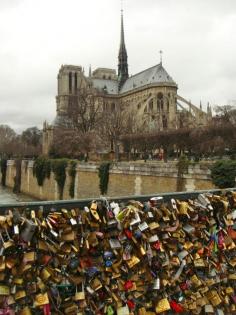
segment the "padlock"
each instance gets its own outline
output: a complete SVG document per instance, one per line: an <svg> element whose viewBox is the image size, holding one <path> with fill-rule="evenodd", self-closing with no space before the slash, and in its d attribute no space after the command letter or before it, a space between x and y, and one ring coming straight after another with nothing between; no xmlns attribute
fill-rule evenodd
<svg viewBox="0 0 236 315"><path fill-rule="evenodd" d="M14 297L16 301L26 297L26 291L24 290L20 290L15 293L15 297Z"/></svg>
<svg viewBox="0 0 236 315"><path fill-rule="evenodd" d="M24 242L30 242L35 234L37 229L37 225L31 220L26 219L23 224L22 230L21 231L20 236Z"/></svg>
<svg viewBox="0 0 236 315"><path fill-rule="evenodd" d="M24 253L23 260L25 263L32 262L34 262L36 259L36 253L33 251L29 252Z"/></svg>
<svg viewBox="0 0 236 315"><path fill-rule="evenodd" d="M117 315L129 315L130 314L129 309L127 305L125 305L125 306L117 308Z"/></svg>
<svg viewBox="0 0 236 315"><path fill-rule="evenodd" d="M47 293L41 293L36 295L35 294L34 301L34 305L35 307L42 306L48 304L49 304L49 300L48 295Z"/></svg>
<svg viewBox="0 0 236 315"><path fill-rule="evenodd" d="M10 293L10 288L8 286L4 285L0 285L0 296L8 296Z"/></svg>
<svg viewBox="0 0 236 315"><path fill-rule="evenodd" d="M159 314L170 310L171 309L170 304L167 298L164 298L160 300L160 302L159 300L155 309L156 313Z"/></svg>
<svg viewBox="0 0 236 315"><path fill-rule="evenodd" d="M7 229L5 229L4 232L6 236L7 240L4 240L2 234L2 232L0 232L0 238L2 242L3 246L4 249L7 250L11 248L15 247L15 243L10 237L8 233Z"/></svg>
<svg viewBox="0 0 236 315"><path fill-rule="evenodd" d="M21 310L19 311L19 315L32 315L32 313L29 307L27 306L26 306Z"/></svg>
<svg viewBox="0 0 236 315"><path fill-rule="evenodd" d="M78 292L77 289L77 285L76 287L76 291L74 299L76 301L81 301L85 300L85 296L84 285L82 281L81 286L81 291Z"/></svg>

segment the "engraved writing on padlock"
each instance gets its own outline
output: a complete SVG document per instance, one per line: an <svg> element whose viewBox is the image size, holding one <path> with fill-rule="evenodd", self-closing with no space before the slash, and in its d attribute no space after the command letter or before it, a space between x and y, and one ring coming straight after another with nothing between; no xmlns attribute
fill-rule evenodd
<svg viewBox="0 0 236 315"><path fill-rule="evenodd" d="M21 238L26 242L30 242L32 239L36 231L37 227L37 225L31 220L27 220L29 219L25 220L24 225L23 223L23 228L20 234Z"/></svg>

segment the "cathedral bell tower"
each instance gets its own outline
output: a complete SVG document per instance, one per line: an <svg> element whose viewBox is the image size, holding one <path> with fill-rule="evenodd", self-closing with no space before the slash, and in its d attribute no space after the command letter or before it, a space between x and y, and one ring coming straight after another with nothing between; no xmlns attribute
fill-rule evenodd
<svg viewBox="0 0 236 315"><path fill-rule="evenodd" d="M123 13L123 10L121 10L121 32L120 45L118 59L118 74L119 90L120 90L122 86L129 76L128 71L128 65L127 61L128 57L127 58L127 53L125 45L124 34Z"/></svg>

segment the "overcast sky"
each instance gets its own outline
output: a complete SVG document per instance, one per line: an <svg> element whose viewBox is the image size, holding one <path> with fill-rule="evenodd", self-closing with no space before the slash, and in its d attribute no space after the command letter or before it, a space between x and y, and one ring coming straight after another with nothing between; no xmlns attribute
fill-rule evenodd
<svg viewBox="0 0 236 315"><path fill-rule="evenodd" d="M0 56L0 124L8 124L18 131L36 125L41 128L44 120L51 122L55 116L56 110L55 96L57 84L56 80L58 71L61 64L71 64L84 66L86 74L91 63L93 70L98 67L116 68L120 36L120 0L0 0L0 37L1 41ZM126 48L128 53L129 73L134 74L160 62L159 49L163 50L163 65L167 71L177 83L179 88L179 94L197 105L202 101L204 108L207 103L223 105L232 100L236 100L236 44L235 40L236 20L236 0L124 0L124 19Z"/></svg>

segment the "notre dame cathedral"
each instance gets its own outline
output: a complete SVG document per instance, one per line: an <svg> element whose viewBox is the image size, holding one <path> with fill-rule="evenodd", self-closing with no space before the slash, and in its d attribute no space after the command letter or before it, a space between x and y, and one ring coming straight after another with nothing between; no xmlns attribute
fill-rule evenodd
<svg viewBox="0 0 236 315"><path fill-rule="evenodd" d="M62 65L58 74L58 90L56 98L57 108L56 117L52 124L44 123L43 132L43 154L48 154L50 146L53 141L53 137L54 133L57 128L72 128L73 111L70 110L71 100L74 96L78 97L80 87L91 86L100 99L102 98L104 106L103 110L110 110L115 111L121 103L135 115L135 120L141 129L145 132L188 127L197 127L205 125L210 121L212 117L211 108L208 104L206 113L201 107L195 106L177 93L178 87L176 83L163 67L162 62L129 77L128 66L128 57L125 44L123 17L123 12L121 15L121 34L118 61L118 75L115 69L98 68L92 72L91 67L88 76L86 76L81 66L67 65Z"/></svg>

